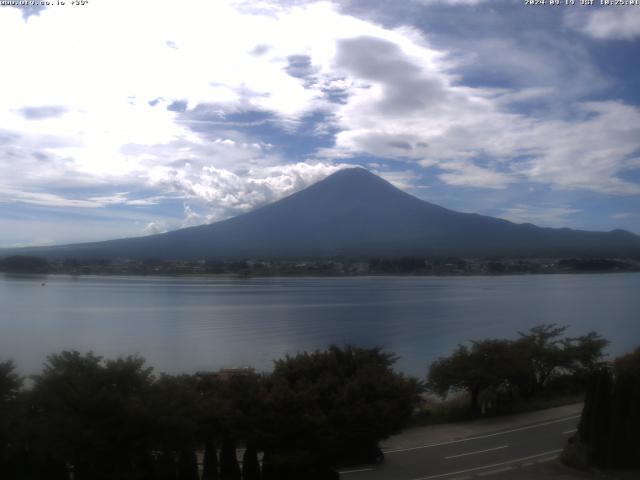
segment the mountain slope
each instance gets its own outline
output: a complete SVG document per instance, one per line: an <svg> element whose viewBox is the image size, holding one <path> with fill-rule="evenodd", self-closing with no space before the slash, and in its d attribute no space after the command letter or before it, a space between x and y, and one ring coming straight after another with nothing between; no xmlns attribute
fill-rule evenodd
<svg viewBox="0 0 640 480"><path fill-rule="evenodd" d="M497 218L457 212L423 201L404 192L364 169L356 168L342 170L311 186L286 198L243 215L219 222L146 237L45 248L22 249L20 253L59 258L153 258L170 259L295 258L397 256L459 255L467 256L488 255L512 256L593 255L630 255L640 253L640 237L621 230L609 232L590 232L566 229L541 228L530 224L517 224Z"/></svg>

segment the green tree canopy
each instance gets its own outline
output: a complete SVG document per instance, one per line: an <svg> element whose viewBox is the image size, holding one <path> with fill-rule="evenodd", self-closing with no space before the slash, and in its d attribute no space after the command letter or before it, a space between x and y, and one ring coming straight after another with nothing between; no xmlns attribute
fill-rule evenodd
<svg viewBox="0 0 640 480"><path fill-rule="evenodd" d="M374 449L379 441L401 430L407 423L417 403L422 387L416 380L394 372L392 367L397 357L378 348L364 349L349 345L342 347L332 345L327 350L289 356L275 362L274 370L267 383L267 398L263 426L263 446L274 466L281 462L303 465L333 465L337 462L346 461L361 454L360 450Z"/></svg>
<svg viewBox="0 0 640 480"><path fill-rule="evenodd" d="M15 430L15 425L19 409L16 401L21 391L24 379L15 372L15 365L10 361L0 362L0 468L7 463L11 455L15 454L15 445L10 444L15 443L15 439L10 438L9 432Z"/></svg>
<svg viewBox="0 0 640 480"><path fill-rule="evenodd" d="M517 380L518 375L523 369L524 360L511 341L491 339L480 341L473 341L470 348L460 344L450 357L441 358L433 363L430 368L428 378L428 387L443 397L452 390L466 390L471 395L471 409L476 412L480 410L479 398L482 391L489 389L497 390L502 388L507 390L511 388Z"/></svg>
<svg viewBox="0 0 640 480"><path fill-rule="evenodd" d="M7 361L3 362L0 362L0 405L4 405L6 402L14 400L21 390L23 383L23 378L15 372L15 364L11 361Z"/></svg>
<svg viewBox="0 0 640 480"><path fill-rule="evenodd" d="M152 373L141 358L131 357L103 362L102 358L91 353L84 354L74 351L49 356L43 373L35 378L32 401L37 412L38 429L43 433L43 439L54 456L74 465L74 475L77 480L99 479L138 478L126 476L134 472L141 476L148 467L150 420L147 409Z"/></svg>
<svg viewBox="0 0 640 480"><path fill-rule="evenodd" d="M541 393L551 379L563 375L570 375L580 380L585 384L589 373L601 365L604 347L609 343L594 331L576 338L563 337L568 327L551 324L543 324L532 328L526 333L520 332L520 337L515 340L501 339L489 339L478 341L472 341L470 346L459 345L450 356L437 359L430 367L428 377L428 387L434 392L444 397L452 391L459 390L467 391L471 398L471 409L477 413L480 409L480 397L483 392L505 393L511 398L531 398Z"/></svg>

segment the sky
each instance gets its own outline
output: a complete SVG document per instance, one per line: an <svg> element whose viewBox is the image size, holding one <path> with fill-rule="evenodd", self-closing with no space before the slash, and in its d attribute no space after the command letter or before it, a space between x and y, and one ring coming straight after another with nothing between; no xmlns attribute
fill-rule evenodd
<svg viewBox="0 0 640 480"><path fill-rule="evenodd" d="M285 197L347 166L363 166L419 198L456 210L479 213L544 226L602 230L621 228L640 234L640 6L565 5L527 5L521 0L344 0L340 1L258 0L93 0L80 4L53 1L49 7L0 5L0 246L45 245L146 235L221 220Z"/></svg>

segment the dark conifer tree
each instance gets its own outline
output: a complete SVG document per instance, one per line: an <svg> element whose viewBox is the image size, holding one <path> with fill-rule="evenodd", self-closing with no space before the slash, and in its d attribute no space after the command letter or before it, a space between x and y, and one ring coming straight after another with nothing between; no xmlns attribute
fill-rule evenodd
<svg viewBox="0 0 640 480"><path fill-rule="evenodd" d="M638 407L640 404L640 368L636 373L633 382L633 386L630 397L628 400L630 407L630 414L627 420L629 434L630 454L628 468L640 469L640 408ZM640 353L640 350L635 351Z"/></svg>
<svg viewBox="0 0 640 480"><path fill-rule="evenodd" d="M258 458L257 454L257 450L252 442L249 442L243 456L242 477L243 480L260 480L260 470Z"/></svg>
<svg viewBox="0 0 640 480"><path fill-rule="evenodd" d="M272 460L272 454L266 451L265 451L263 456L261 474L261 480L278 480L277 472L275 470Z"/></svg>
<svg viewBox="0 0 640 480"><path fill-rule="evenodd" d="M178 480L199 480L197 460L196 453L191 447L182 451L179 457L178 472Z"/></svg>
<svg viewBox="0 0 640 480"><path fill-rule="evenodd" d="M219 480L218 469L218 460L216 448L214 438L212 435L209 435L205 443L205 449L203 463L203 471L202 480Z"/></svg>
<svg viewBox="0 0 640 480"><path fill-rule="evenodd" d="M177 469L175 456L173 452L169 451L163 451L158 458L156 462L156 478L159 480L177 480Z"/></svg>
<svg viewBox="0 0 640 480"><path fill-rule="evenodd" d="M631 446L629 442L633 440L629 434L627 420L631 413L631 406L629 402L632 387L629 383L627 376L624 372L618 372L615 379L612 395L610 415L609 442L608 440L607 464L613 466L623 466L625 459L630 457Z"/></svg>
<svg viewBox="0 0 640 480"><path fill-rule="evenodd" d="M585 445L589 462L599 467L614 468L640 468L640 442L637 437L640 430L640 360L640 348L635 351L616 359L614 368L603 368L593 373L589 382L582 415L579 426L579 435L581 442Z"/></svg>
<svg viewBox="0 0 640 480"><path fill-rule="evenodd" d="M640 468L640 442L639 438L640 426L640 349L636 349L636 351L618 358L615 363L615 372L611 411L611 420L608 459L608 466L615 468Z"/></svg>
<svg viewBox="0 0 640 480"><path fill-rule="evenodd" d="M136 461L136 473L137 477L141 480L156 480L155 467L155 463L154 458L149 452L145 452L140 454ZM64 479L68 480L69 476Z"/></svg>
<svg viewBox="0 0 640 480"><path fill-rule="evenodd" d="M578 427L579 437L584 444L589 444L593 435L592 428L593 422L593 418L596 413L594 409L594 403L596 395L599 373L599 371L595 371L590 374L582 412Z"/></svg>
<svg viewBox="0 0 640 480"><path fill-rule="evenodd" d="M235 442L227 430L224 434L220 458L220 480L240 480L241 476L239 464L237 460Z"/></svg>
<svg viewBox="0 0 640 480"><path fill-rule="evenodd" d="M607 465L609 434L612 381L611 370L604 368L599 371L597 378L593 407L595 413L591 417L591 424L590 429L592 433L590 441L590 461L594 464L603 467Z"/></svg>

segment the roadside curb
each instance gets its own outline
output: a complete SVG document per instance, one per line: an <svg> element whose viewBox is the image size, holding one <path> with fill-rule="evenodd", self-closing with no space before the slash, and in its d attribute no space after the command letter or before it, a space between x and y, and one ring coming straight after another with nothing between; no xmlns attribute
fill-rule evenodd
<svg viewBox="0 0 640 480"><path fill-rule="evenodd" d="M534 412L475 420L470 422L460 422L422 427L411 427L381 443L384 453L421 448L431 445L461 441L488 434L497 434L509 430L531 427L542 423L555 421L574 416L580 416L582 409L582 403L578 403Z"/></svg>

